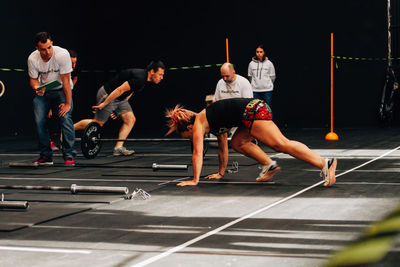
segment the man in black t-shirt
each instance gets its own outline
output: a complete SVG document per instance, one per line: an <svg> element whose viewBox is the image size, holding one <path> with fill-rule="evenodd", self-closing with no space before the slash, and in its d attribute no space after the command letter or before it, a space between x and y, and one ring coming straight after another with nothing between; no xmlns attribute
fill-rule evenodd
<svg viewBox="0 0 400 267"><path fill-rule="evenodd" d="M165 65L160 61L152 61L147 67L146 69L127 69L120 72L103 85L97 92L96 105L92 107L96 112L94 119L85 119L74 124L74 130L84 130L89 123L94 121L103 126L113 112L122 119L123 123L119 131L118 139L126 139L131 131L136 121L136 120L131 107L128 101L131 98L132 94L140 92L143 90L147 83L152 83L157 84L161 82L163 78L165 70ZM119 140L114 147L113 156L125 156L133 154L134 150L128 150L123 146L124 142Z"/></svg>

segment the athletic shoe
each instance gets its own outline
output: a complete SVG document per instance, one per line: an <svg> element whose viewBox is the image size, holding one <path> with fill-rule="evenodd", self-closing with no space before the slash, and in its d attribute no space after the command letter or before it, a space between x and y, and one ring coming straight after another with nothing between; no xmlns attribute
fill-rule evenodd
<svg viewBox="0 0 400 267"><path fill-rule="evenodd" d="M274 175L280 171L280 168L276 161L272 161L269 165L263 165L260 173L256 180L258 182L264 182L269 180L273 178Z"/></svg>
<svg viewBox="0 0 400 267"><path fill-rule="evenodd" d="M67 166L71 166L71 167L75 166L75 162L73 158L66 158L64 162L64 165Z"/></svg>
<svg viewBox="0 0 400 267"><path fill-rule="evenodd" d="M54 153L55 152L59 151L59 149L52 140L50 143L51 149Z"/></svg>
<svg viewBox="0 0 400 267"><path fill-rule="evenodd" d="M331 158L333 159L325 159L325 163L323 168L321 171L320 175L323 179L325 181L324 186L328 187L333 185L336 181L335 175L335 171L337 166L337 159L335 158Z"/></svg>
<svg viewBox="0 0 400 267"><path fill-rule="evenodd" d="M133 154L136 152L133 150L129 150L122 146L121 147L115 148L114 148L113 152L113 156L128 156Z"/></svg>
<svg viewBox="0 0 400 267"><path fill-rule="evenodd" d="M49 160L43 157L40 157L40 158L32 162L34 165L45 166L53 166L54 164L52 160Z"/></svg>

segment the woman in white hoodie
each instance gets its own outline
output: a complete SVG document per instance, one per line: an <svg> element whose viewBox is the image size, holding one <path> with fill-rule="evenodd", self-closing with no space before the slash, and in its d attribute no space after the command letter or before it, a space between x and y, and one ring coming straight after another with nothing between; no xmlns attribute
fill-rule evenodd
<svg viewBox="0 0 400 267"><path fill-rule="evenodd" d="M263 100L272 108L272 96L275 78L275 69L273 63L266 57L265 52L263 45L258 45L256 49L256 55L252 59L248 67L248 76L252 86L254 97L255 98Z"/></svg>

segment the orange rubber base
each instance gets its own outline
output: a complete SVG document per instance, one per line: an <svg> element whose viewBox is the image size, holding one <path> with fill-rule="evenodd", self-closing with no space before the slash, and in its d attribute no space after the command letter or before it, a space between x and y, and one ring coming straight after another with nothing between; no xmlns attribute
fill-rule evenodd
<svg viewBox="0 0 400 267"><path fill-rule="evenodd" d="M333 132L328 133L325 137L325 140L335 141L339 140L339 138L337 134Z"/></svg>

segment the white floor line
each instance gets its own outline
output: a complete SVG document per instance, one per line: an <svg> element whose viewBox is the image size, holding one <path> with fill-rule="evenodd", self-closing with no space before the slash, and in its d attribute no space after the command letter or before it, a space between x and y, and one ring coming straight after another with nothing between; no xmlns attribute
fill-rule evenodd
<svg viewBox="0 0 400 267"><path fill-rule="evenodd" d="M353 171L358 169L368 164L384 157L391 153L392 153L400 148L400 146L397 147L379 156L364 163L351 169L339 174L335 176L338 177Z"/></svg>
<svg viewBox="0 0 400 267"><path fill-rule="evenodd" d="M260 213L287 201L315 187L325 182L321 181L317 183L301 190L291 195L271 204L237 219L211 231L197 237L182 244L172 248L162 253L147 259L143 261L136 264L132 265L132 267L138 267L145 266L149 264L157 261L168 256L189 246L195 243L224 230L229 227L249 218ZM337 178L351 172L362 167L387 155L399 149L399 146L377 157L351 169L336 175Z"/></svg>
<svg viewBox="0 0 400 267"><path fill-rule="evenodd" d="M385 185L396 186L400 186L400 183L396 183L380 182L339 182L335 184L352 185Z"/></svg>
<svg viewBox="0 0 400 267"><path fill-rule="evenodd" d="M380 170L376 169L372 169L356 170L356 172L363 172L372 174L379 173L396 173L400 172L400 168L385 168L387 169L382 169ZM316 172L320 172L319 170L315 169L302 169L305 171Z"/></svg>
<svg viewBox="0 0 400 267"><path fill-rule="evenodd" d="M31 252L37 252L56 253L61 253L80 254L90 254L93 252L89 250L65 249L61 249L45 248L25 247L4 246L0 246L0 250L16 251Z"/></svg>

